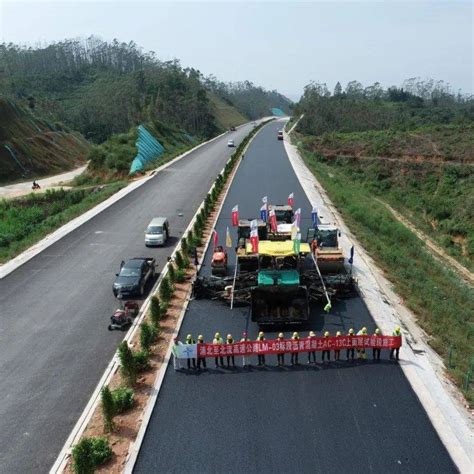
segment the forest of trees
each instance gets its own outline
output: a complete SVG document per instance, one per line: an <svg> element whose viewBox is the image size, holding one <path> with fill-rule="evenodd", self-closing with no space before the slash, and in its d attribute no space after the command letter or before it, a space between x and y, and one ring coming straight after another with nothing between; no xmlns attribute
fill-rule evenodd
<svg viewBox="0 0 474 474"><path fill-rule="evenodd" d="M43 47L25 47L13 44L0 44L0 94L23 103L40 115L79 131L87 138L97 143L103 142L113 134L127 132L131 127L143 122L158 120L171 126L180 128L195 136L208 137L218 132L207 91L213 91L252 120L263 115L268 115L271 107L281 107L287 110L289 102L274 91L268 92L250 83L226 85L213 78L204 78L197 69L182 67L178 60L161 62L153 52L145 52L134 43L107 42L94 37L83 40L66 40Z"/></svg>
<svg viewBox="0 0 474 474"><path fill-rule="evenodd" d="M404 82L403 87L392 87L385 89L378 83L365 87L358 81L350 81L344 89L338 81L332 93L325 84L313 82L305 87L304 94L299 103L295 105L295 114L304 114L298 129L306 134L317 135L327 132L355 132L386 129L405 130L425 125L473 122L474 118L474 102L472 98L453 93L448 85L442 81L422 80L413 77Z"/></svg>

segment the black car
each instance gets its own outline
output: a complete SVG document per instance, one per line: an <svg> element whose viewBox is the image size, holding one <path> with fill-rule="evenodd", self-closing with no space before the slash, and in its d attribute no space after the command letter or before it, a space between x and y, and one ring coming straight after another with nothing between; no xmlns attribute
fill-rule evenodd
<svg viewBox="0 0 474 474"><path fill-rule="evenodd" d="M145 291L145 287L149 279L153 279L155 276L155 258L134 258L127 261L126 263L122 261L120 272L115 276L117 277L113 285L113 292L115 296L121 295L126 296L138 295L143 296Z"/></svg>

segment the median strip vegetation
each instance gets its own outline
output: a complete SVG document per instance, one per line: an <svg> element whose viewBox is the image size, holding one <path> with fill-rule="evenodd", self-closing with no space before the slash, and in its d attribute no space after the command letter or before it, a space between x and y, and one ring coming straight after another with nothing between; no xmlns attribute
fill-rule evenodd
<svg viewBox="0 0 474 474"><path fill-rule="evenodd" d="M210 239L220 205L238 161L250 140L267 122L265 122L253 130L236 149L203 202L190 230L183 236L172 259L164 270L156 292L151 298L147 312L133 338L121 342L118 349L120 369L101 390L101 403L97 405L79 441L72 450L73 455L66 468L67 472L85 473L93 472L100 465L97 460L102 460L105 469L114 471L118 469L122 470L130 447L138 433L142 416L152 392L151 388L163 363L166 363L165 356L180 316L190 297L193 279L198 268L189 264L194 255L202 260L205 250L205 245ZM107 455L95 456L91 459L91 451L98 438L109 450L103 450ZM81 466L87 466L87 472Z"/></svg>

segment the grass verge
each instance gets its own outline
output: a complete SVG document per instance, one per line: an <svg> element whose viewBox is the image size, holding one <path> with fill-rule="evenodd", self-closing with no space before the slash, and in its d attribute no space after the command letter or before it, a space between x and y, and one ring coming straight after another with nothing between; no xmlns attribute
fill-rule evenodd
<svg viewBox="0 0 474 474"><path fill-rule="evenodd" d="M465 284L452 272L444 267L428 253L424 244L409 230L395 219L382 203L366 188L354 179L349 169L331 164L318 154L302 149L300 151L307 165L324 187L335 205L341 213L345 221L394 286L396 292L404 299L404 303L417 315L420 326L431 336L429 344L443 357L450 375L463 392L471 407L474 400L472 387L473 353L472 336L474 325L474 293L471 287Z"/></svg>

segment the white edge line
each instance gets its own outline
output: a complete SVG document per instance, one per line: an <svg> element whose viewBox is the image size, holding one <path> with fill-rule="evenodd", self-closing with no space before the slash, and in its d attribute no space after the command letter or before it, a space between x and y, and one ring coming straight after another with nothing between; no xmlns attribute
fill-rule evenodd
<svg viewBox="0 0 474 474"><path fill-rule="evenodd" d="M116 352L104 372L86 406L67 439L56 460L50 470L50 474L63 472L69 459L73 445L79 440L87 426L100 400L100 393L103 387L108 384L120 366L117 354ZM140 309L139 315L123 339L125 341L131 341L143 320L147 312L151 297L155 295L163 278L168 273L168 262L161 271L160 276ZM194 224L199 213L204 205L204 199L197 209L187 228L184 230L183 235L187 234ZM197 147L176 158L159 169L160 170L176 161L197 148L218 138L226 133L225 133L205 143L201 144ZM171 260L181 247L181 238L171 255ZM225 194L217 216L219 216L228 190ZM183 317L180 315L177 330L179 331ZM210 241L210 236L202 255L204 256ZM231 159L231 156L228 160L219 174L222 174L227 164ZM207 194L212 191L215 185L215 180ZM253 139L258 133L252 138L243 152L244 153ZM166 357L169 358L168 352L171 351L171 341ZM162 366L166 368L168 364L164 361ZM159 384L156 394L157 397L161 383ZM198 267L197 272L201 268L202 260ZM184 311L187 307L188 303L186 303ZM237 170L240 160L235 169ZM231 180L228 188L230 189ZM151 417L151 409L149 417Z"/></svg>

